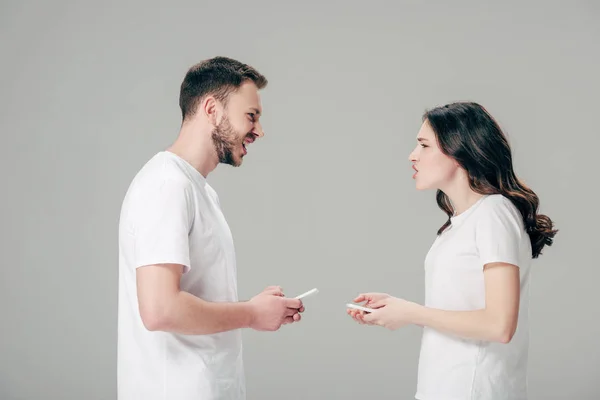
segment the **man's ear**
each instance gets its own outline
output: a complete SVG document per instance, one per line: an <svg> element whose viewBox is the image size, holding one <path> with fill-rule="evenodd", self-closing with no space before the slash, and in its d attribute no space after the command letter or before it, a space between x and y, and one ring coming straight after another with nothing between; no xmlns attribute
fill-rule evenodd
<svg viewBox="0 0 600 400"><path fill-rule="evenodd" d="M201 110L200 111L204 113L208 120L213 126L217 126L219 118L219 104L213 96L209 96L205 98L200 106Z"/></svg>

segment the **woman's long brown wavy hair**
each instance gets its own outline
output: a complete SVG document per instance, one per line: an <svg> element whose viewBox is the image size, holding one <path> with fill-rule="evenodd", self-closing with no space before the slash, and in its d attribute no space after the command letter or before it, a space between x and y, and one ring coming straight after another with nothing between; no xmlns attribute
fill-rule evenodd
<svg viewBox="0 0 600 400"><path fill-rule="evenodd" d="M458 102L428 110L423 116L435 133L442 152L456 160L468 174L470 187L475 192L486 195L501 194L510 200L516 207L522 216L525 228L530 238L533 258L537 258L542 252L543 247L552 245L554 237L559 230L554 229L552 220L546 215L538 214L539 198L534 192L517 178L513 168L511 148L503 132L495 120L481 105L471 102ZM449 216L446 222L438 231L439 235L451 224L450 218L454 213L452 205L446 194L438 189L436 196L438 206Z"/></svg>

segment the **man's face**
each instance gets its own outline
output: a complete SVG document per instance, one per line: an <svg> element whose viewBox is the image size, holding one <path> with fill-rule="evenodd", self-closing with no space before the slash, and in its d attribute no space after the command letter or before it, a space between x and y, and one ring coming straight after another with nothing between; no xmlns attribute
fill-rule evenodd
<svg viewBox="0 0 600 400"><path fill-rule="evenodd" d="M235 92L230 95L222 118L220 122L213 131L212 136L219 158L219 162L235 166L241 166L243 157L248 153L247 146L252 143L258 138L265 136L259 121L262 110L259 93L255 84L251 82L246 82Z"/></svg>

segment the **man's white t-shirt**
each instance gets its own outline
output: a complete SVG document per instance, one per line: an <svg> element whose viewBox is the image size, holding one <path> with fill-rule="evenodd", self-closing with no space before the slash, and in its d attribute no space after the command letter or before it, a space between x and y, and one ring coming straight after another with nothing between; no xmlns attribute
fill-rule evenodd
<svg viewBox="0 0 600 400"><path fill-rule="evenodd" d="M245 384L242 357L242 342L240 330L207 335L186 335L157 331L148 331L143 324L139 311L136 286L136 269L141 266L160 263L175 263L184 265L181 289L205 300L213 302L238 302L236 260L232 236L221 210L217 194L202 175L187 162L171 152L163 151L151 158L134 178L123 201L119 226L119 292L118 315L118 400L241 400L245 398Z"/></svg>
<svg viewBox="0 0 600 400"><path fill-rule="evenodd" d="M503 195L488 195L481 198L466 211L451 218L451 226L435 239L425 259L425 305L432 308L461 311L481 309L485 307L485 289L483 265L493 262L503 262L517 265L520 270L520 302L518 327L511 341L507 344L466 339L447 334L425 327L423 332L418 372L417 400L527 400L527 374L529 327L528 305L530 268L532 257L530 240L525 230L521 215L515 206Z"/></svg>

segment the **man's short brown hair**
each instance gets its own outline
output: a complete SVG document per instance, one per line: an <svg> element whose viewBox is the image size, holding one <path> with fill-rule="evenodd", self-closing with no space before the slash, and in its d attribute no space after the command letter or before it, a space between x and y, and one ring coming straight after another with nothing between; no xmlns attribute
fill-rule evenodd
<svg viewBox="0 0 600 400"><path fill-rule="evenodd" d="M216 57L203 61L191 67L186 74L181 85L179 104L181 109L183 121L194 114L199 103L206 95L213 95L218 100L226 104L228 96L235 91L246 81L253 81L259 90L267 86L268 80L255 69L248 65L227 57Z"/></svg>

